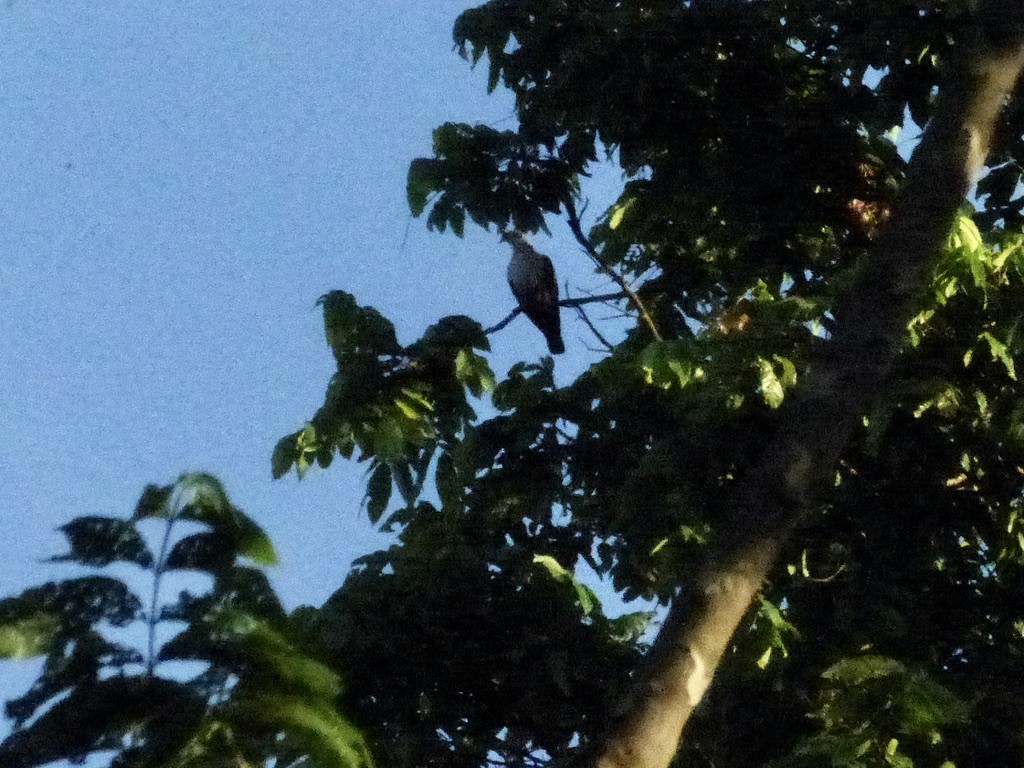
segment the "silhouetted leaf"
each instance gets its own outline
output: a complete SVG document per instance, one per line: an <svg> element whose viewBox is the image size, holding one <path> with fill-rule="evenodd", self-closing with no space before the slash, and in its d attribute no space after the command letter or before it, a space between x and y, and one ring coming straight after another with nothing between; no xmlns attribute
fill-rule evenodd
<svg viewBox="0 0 1024 768"><path fill-rule="evenodd" d="M272 456L271 462L272 474L273 479L278 479L287 474L298 459L300 453L297 447L296 440L300 433L297 432L280 439L275 446Z"/></svg>
<svg viewBox="0 0 1024 768"><path fill-rule="evenodd" d="M138 502L133 516L133 520L155 517L160 518L168 516L167 506L174 488L174 485L162 486L151 485L146 486Z"/></svg>
<svg viewBox="0 0 1024 768"><path fill-rule="evenodd" d="M367 488L367 511L371 523L376 524L386 509L392 492L392 475L388 464L380 463L372 472Z"/></svg>
<svg viewBox="0 0 1024 768"><path fill-rule="evenodd" d="M135 765L157 766L189 738L205 709L205 702L197 698L187 685L159 678L119 677L108 680L95 681L77 688L65 699L57 703L29 726L8 736L0 746L0 763L7 768L26 768L62 759L79 760L94 751L120 746L122 738L131 732L145 740L160 731L161 750Z"/></svg>
<svg viewBox="0 0 1024 768"><path fill-rule="evenodd" d="M189 535L176 542L167 556L164 566L166 570L195 570L217 572L229 567L233 564L236 556L236 542L221 534L210 532L203 532Z"/></svg>
<svg viewBox="0 0 1024 768"><path fill-rule="evenodd" d="M328 344L339 359L352 354L389 355L396 354L400 351L393 325L376 310L371 307L360 307L351 295L342 291L333 291L319 298L318 304L323 305L325 330Z"/></svg>
<svg viewBox="0 0 1024 768"><path fill-rule="evenodd" d="M464 488L457 476L453 458L447 451L442 453L438 459L435 476L435 481L438 495L444 507L453 509L461 507Z"/></svg>
<svg viewBox="0 0 1024 768"><path fill-rule="evenodd" d="M76 518L58 529L68 538L71 550L68 554L52 558L55 561L74 561L86 566L102 567L116 561L132 562L147 568L153 564L153 556L132 521L96 516Z"/></svg>
<svg viewBox="0 0 1024 768"><path fill-rule="evenodd" d="M125 584L113 578L98 576L87 576L58 582L52 582L26 590L19 597L0 599L0 623L5 623L12 619L21 619L43 613L60 617L64 631L72 632L82 631L101 621L108 622L116 626L122 626L138 618L141 614L142 604Z"/></svg>
<svg viewBox="0 0 1024 768"><path fill-rule="evenodd" d="M464 315L445 316L437 322L427 328L419 342L415 345L417 349L425 350L432 349L448 350L452 352L469 347L486 351L490 350L490 343L480 323Z"/></svg>

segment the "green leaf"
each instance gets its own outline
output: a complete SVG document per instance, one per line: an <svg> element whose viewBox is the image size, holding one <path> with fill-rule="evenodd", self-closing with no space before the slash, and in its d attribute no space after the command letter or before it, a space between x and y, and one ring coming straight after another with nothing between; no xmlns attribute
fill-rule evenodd
<svg viewBox="0 0 1024 768"><path fill-rule="evenodd" d="M231 503L221 482L211 475L203 473L189 473L182 476L173 488L173 492L161 511L161 515L195 521L209 526L213 532L224 540L215 547L228 547L237 554L262 565L272 565L276 563L277 557L269 537L255 521ZM207 551L211 551L208 545L204 545Z"/></svg>
<svg viewBox="0 0 1024 768"><path fill-rule="evenodd" d="M394 400L395 404L406 418L418 421L423 420L423 417L433 412L434 408L432 404L420 393L407 388L403 388L400 393Z"/></svg>
<svg viewBox="0 0 1024 768"><path fill-rule="evenodd" d="M377 524L386 509L389 502L392 490L392 475L389 466L385 463L379 463L373 471L368 484L367 495L367 504L368 516L372 524Z"/></svg>
<svg viewBox="0 0 1024 768"><path fill-rule="evenodd" d="M307 422L304 426L296 435L296 471L300 480L304 477L311 467L312 457L319 456L325 448L324 443L320 440L317 428L315 424ZM329 399L336 393L335 385L340 377L340 373L332 379L328 394Z"/></svg>
<svg viewBox="0 0 1024 768"><path fill-rule="evenodd" d="M1010 355L1007 346L1002 342L997 339L990 332L986 331L979 334L979 339L983 339L988 343L992 359L1003 363L1008 375L1012 380L1016 380L1014 361Z"/></svg>
<svg viewBox="0 0 1024 768"><path fill-rule="evenodd" d="M617 642L627 644L637 642L650 625L651 620L656 616L656 612L650 611L639 611L622 615L608 621L612 629L611 636Z"/></svg>
<svg viewBox="0 0 1024 768"><path fill-rule="evenodd" d="M757 360L760 373L760 385L763 397L766 403L772 408L778 408L783 402L785 395L783 384L777 375L770 361L760 357Z"/></svg>
<svg viewBox="0 0 1024 768"><path fill-rule="evenodd" d="M925 736L947 725L967 722L971 710L959 697L934 680L924 671L914 670L905 677L902 688L894 698L894 703L903 719L905 726L913 733Z"/></svg>
<svg viewBox="0 0 1024 768"><path fill-rule="evenodd" d="M469 389L475 397L480 397L486 392L493 390L495 386L495 377L486 359L467 348L459 350L456 356L456 378Z"/></svg>
<svg viewBox="0 0 1024 768"><path fill-rule="evenodd" d="M393 325L374 308L358 306L352 294L337 290L321 296L317 303L323 307L325 332L327 342L340 362L350 355L367 354L375 356L382 355L396 355L401 351Z"/></svg>
<svg viewBox="0 0 1024 768"><path fill-rule="evenodd" d="M419 217L425 208L430 195L438 188L438 181L435 173L436 161L422 158L412 160L410 166L407 179L407 198L410 211L414 217Z"/></svg>
<svg viewBox="0 0 1024 768"><path fill-rule="evenodd" d="M870 680L895 675L902 674L906 669L903 664L892 658L874 655L863 656L843 659L825 670L822 674L823 678L848 685L858 685Z"/></svg>
<svg viewBox="0 0 1024 768"><path fill-rule="evenodd" d="M795 386L797 382L797 373L796 368L792 361L785 357L775 354L771 358L782 367L782 375L778 378L785 389L791 388Z"/></svg>
<svg viewBox="0 0 1024 768"><path fill-rule="evenodd" d="M640 355L640 364L646 382L667 390L675 386L682 388L702 378L704 374L702 369L694 357L688 344L682 340L671 340L669 341L655 341L648 344Z"/></svg>
<svg viewBox="0 0 1024 768"><path fill-rule="evenodd" d="M234 726L244 731L260 725L269 732L283 732L307 751L319 768L359 768L373 765L372 756L360 731L331 707L328 703L312 702L295 695L244 694L237 696L223 707L219 714Z"/></svg>
<svg viewBox="0 0 1024 768"><path fill-rule="evenodd" d="M543 567L554 580L570 585L574 590L578 601L583 611L584 616L589 615L599 604L594 592L583 584L576 580L572 572L564 568L554 557L546 555L535 555L533 559L534 563Z"/></svg>
<svg viewBox="0 0 1024 768"><path fill-rule="evenodd" d="M261 566L277 565L278 558L271 539L267 533L250 518L239 511L235 510L237 516L234 522L237 536L236 550L239 555Z"/></svg>
<svg viewBox="0 0 1024 768"><path fill-rule="evenodd" d="M395 460L400 458L404 455L406 448L406 440L402 427L397 418L389 415L382 415L370 428L370 434L372 438L372 452L382 461Z"/></svg>
<svg viewBox="0 0 1024 768"><path fill-rule="evenodd" d="M608 226L610 230L616 230L621 224L625 215L636 202L636 198L630 198L619 202L612 206L608 222Z"/></svg>
<svg viewBox="0 0 1024 768"><path fill-rule="evenodd" d="M324 664L312 658L268 621L239 608L229 606L193 621L192 625L167 643L160 653L161 660L206 660L243 678L259 679L264 687L279 692L295 693L331 701L341 694L343 689L339 675Z"/></svg>
<svg viewBox="0 0 1024 768"><path fill-rule="evenodd" d="M443 451L438 458L435 474L435 483L438 495L444 509L460 509L463 505L464 486L458 478L453 457L448 451Z"/></svg>
<svg viewBox="0 0 1024 768"><path fill-rule="evenodd" d="M962 248L972 252L983 248L983 240L980 232L976 224L970 216L961 214L957 218L951 233L951 243L954 248Z"/></svg>
<svg viewBox="0 0 1024 768"><path fill-rule="evenodd" d="M43 610L39 610L32 614L9 618L0 623L0 658L15 659L24 659L48 653L61 627L59 614Z"/></svg>
<svg viewBox="0 0 1024 768"><path fill-rule="evenodd" d="M271 461L272 479L279 479L288 473L293 465L297 462L300 452L297 445L297 438L301 432L296 432L279 439L273 451Z"/></svg>

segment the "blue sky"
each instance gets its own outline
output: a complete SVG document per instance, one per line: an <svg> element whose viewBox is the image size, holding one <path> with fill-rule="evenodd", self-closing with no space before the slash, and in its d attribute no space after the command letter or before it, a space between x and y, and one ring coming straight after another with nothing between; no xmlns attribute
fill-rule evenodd
<svg viewBox="0 0 1024 768"><path fill-rule="evenodd" d="M300 481L270 479L269 456L276 439L299 427L320 403L332 366L314 301L328 289L346 289L395 320L401 341L409 342L440 315L470 314L489 326L513 307L504 276L508 253L495 234L468 227L465 240L427 232L422 220L409 220L404 179L410 159L429 153L431 129L447 119L515 127L510 97L485 94L486 72L473 70L452 52L450 28L458 12L476 3L462 1L338 0L144 2L65 0L9 0L0 7L0 123L5 129L0 148L0 429L0 588L5 596L61 573L41 560L63 549L54 528L76 515L129 513L145 483L171 483L182 471L207 470L223 479L233 500L268 529L282 558L272 577L287 605L319 604L339 586L352 559L384 543L360 510L363 467L342 463ZM554 257L561 279L594 290L608 290L558 221L551 223L556 238L534 241ZM501 374L516 360L545 353L542 336L521 319L494 338L493 366ZM567 354L558 359L558 379L566 382L593 360L582 324L564 313ZM0 670L0 698L23 691L35 667L5 664ZM612 174L595 193L607 204Z"/></svg>

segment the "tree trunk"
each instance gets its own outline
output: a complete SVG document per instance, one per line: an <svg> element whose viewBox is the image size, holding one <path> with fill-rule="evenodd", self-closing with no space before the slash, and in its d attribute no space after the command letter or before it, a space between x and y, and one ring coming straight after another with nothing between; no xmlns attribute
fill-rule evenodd
<svg viewBox="0 0 1024 768"><path fill-rule="evenodd" d="M898 349L953 220L987 154L996 120L1024 65L1024 11L1015 3L990 2L979 17L991 20L979 26L943 88L936 111L910 161L906 186L889 229L878 243L869 272L839 314L837 333L811 367L780 416L780 425L757 465L741 480L731 508L731 521L722 526L722 541L696 585L674 603L642 670L624 715L588 763L601 768L666 768L677 750L683 728L708 687L735 630L774 565L791 528L811 506L861 418L889 378Z"/></svg>

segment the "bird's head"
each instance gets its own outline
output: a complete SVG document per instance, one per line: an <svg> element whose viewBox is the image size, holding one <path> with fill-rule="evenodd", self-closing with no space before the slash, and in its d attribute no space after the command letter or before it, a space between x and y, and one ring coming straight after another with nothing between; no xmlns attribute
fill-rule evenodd
<svg viewBox="0 0 1024 768"><path fill-rule="evenodd" d="M525 238L522 233L516 230L506 230L501 235L501 239L503 242L507 242L511 244L525 244L526 242Z"/></svg>

